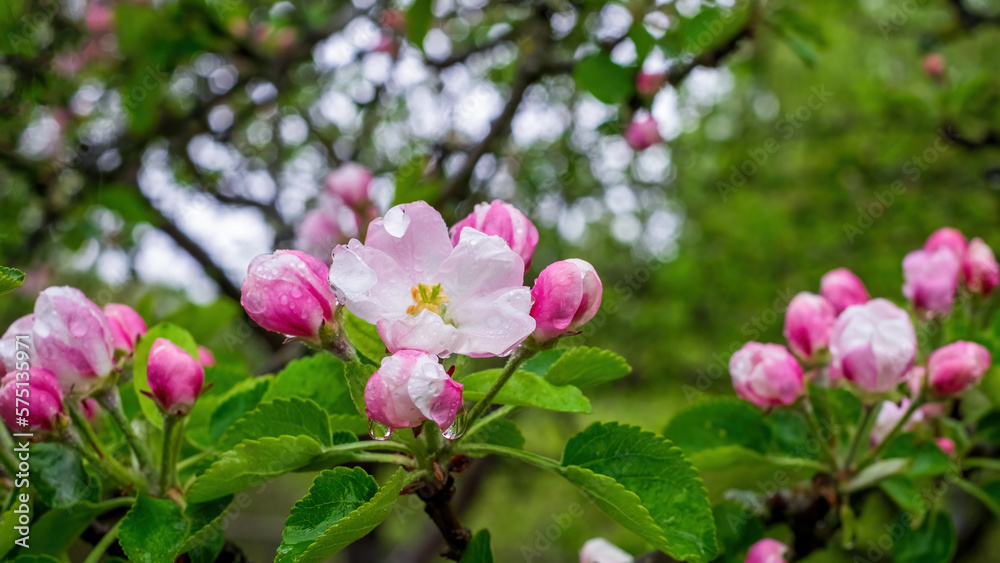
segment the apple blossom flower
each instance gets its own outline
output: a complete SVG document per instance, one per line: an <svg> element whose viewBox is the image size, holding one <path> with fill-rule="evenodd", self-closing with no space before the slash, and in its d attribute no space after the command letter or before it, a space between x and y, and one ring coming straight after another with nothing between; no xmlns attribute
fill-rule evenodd
<svg viewBox="0 0 1000 563"><path fill-rule="evenodd" d="M204 367L186 351L166 338L156 338L150 350L147 367L147 381L152 393L144 393L155 401L162 411L177 416L183 416L189 413L199 395L201 394L204 382Z"/></svg>
<svg viewBox="0 0 1000 563"><path fill-rule="evenodd" d="M33 331L34 319L34 314L29 314L19 318L12 323L0 338L0 367L4 373L14 371L18 362L16 358L18 350L17 341L17 335L30 337ZM27 339L23 339L26 343L19 348L26 354L23 356L27 358L28 365L33 365L34 347L29 345Z"/></svg>
<svg viewBox="0 0 1000 563"><path fill-rule="evenodd" d="M327 267L319 260L300 251L290 250L279 250L274 253L261 255L252 260L242 286L241 304L252 319L265 329L319 343L320 339L319 332L324 323L332 322L337 302L326 280Z"/></svg>
<svg viewBox="0 0 1000 563"><path fill-rule="evenodd" d="M939 53L929 53L924 58L922 64L925 72L932 77L937 78L943 75L946 69L946 62L943 56Z"/></svg>
<svg viewBox="0 0 1000 563"><path fill-rule="evenodd" d="M96 387L101 386L113 369L113 334L107 318L102 310L85 296L79 289L65 286L49 288L41 292L35 303L32 341L40 365L56 375L65 394L87 394Z"/></svg>
<svg viewBox="0 0 1000 563"><path fill-rule="evenodd" d="M338 198L350 207L357 208L362 207L370 203L370 184L373 177L371 171L365 167L356 163L350 162L342 165L328 174L325 183L325 188L329 194Z"/></svg>
<svg viewBox="0 0 1000 563"><path fill-rule="evenodd" d="M540 273L531 291L532 305L530 313L536 324L534 334L536 341L544 342L580 327L594 317L600 307L603 289L602 283L594 267L586 261L578 259L567 259L549 265Z"/></svg>
<svg viewBox="0 0 1000 563"><path fill-rule="evenodd" d="M846 268L837 268L823 275L821 279L821 295L829 301L834 307L835 311L838 315L849 306L866 303L871 298L863 283L853 272Z"/></svg>
<svg viewBox="0 0 1000 563"><path fill-rule="evenodd" d="M916 309L931 314L945 314L951 311L959 280L960 260L951 250L943 247L935 251L918 250L908 253L903 261L904 279L903 293L913 304Z"/></svg>
<svg viewBox="0 0 1000 563"><path fill-rule="evenodd" d="M0 381L0 415L9 429L14 432L51 431L59 426L65 416L62 393L59 382L54 374L47 370L39 367L31 367L26 370L7 373ZM17 404L19 397L23 401ZM19 380L18 374L23 374Z"/></svg>
<svg viewBox="0 0 1000 563"><path fill-rule="evenodd" d="M934 252L942 248L950 250L956 257L960 258L965 255L967 247L967 242L965 236L957 229L950 227L942 227L930 235L924 244L923 249L929 252Z"/></svg>
<svg viewBox="0 0 1000 563"><path fill-rule="evenodd" d="M792 352L804 362L811 362L815 360L818 352L825 350L828 346L830 333L837 317L833 305L822 296L807 292L801 292L793 298L789 304L785 314L785 321L783 333Z"/></svg>
<svg viewBox="0 0 1000 563"><path fill-rule="evenodd" d="M803 391L803 373L800 365L784 346L776 344L764 344L757 342L748 342L730 357L729 368L737 395L741 398L761 407L792 404Z"/></svg>
<svg viewBox="0 0 1000 563"><path fill-rule="evenodd" d="M472 228L464 228L457 245L452 246L446 226L440 214L423 201L395 206L370 224L364 245L356 239L334 250L329 280L339 300L355 315L374 325L390 353L405 349L418 350L444 357L453 353L478 357L506 355L534 330L536 321L530 316L531 294L523 284L524 261L499 237L486 235Z"/></svg>
<svg viewBox="0 0 1000 563"><path fill-rule="evenodd" d="M1000 281L1000 267L991 248L981 238L975 238L969 243L967 251L963 257L962 268L965 284L970 292L978 294L989 295Z"/></svg>
<svg viewBox="0 0 1000 563"><path fill-rule="evenodd" d="M584 543L580 551L579 563L631 563L635 560L633 557L610 542L603 538L593 538Z"/></svg>
<svg viewBox="0 0 1000 563"><path fill-rule="evenodd" d="M524 214L511 204L496 199L492 203L481 203L475 206L474 211L465 218L454 225L450 231L453 245L458 245L462 231L466 228L470 227L488 235L500 236L524 261L526 271L530 266L531 260L539 239L539 235L535 226Z"/></svg>
<svg viewBox="0 0 1000 563"><path fill-rule="evenodd" d="M758 541L751 546L748 552L745 563L783 563L786 555L789 549L787 545L777 540L770 538L765 538Z"/></svg>
<svg viewBox="0 0 1000 563"><path fill-rule="evenodd" d="M145 334L147 330L146 324L140 315L133 309L125 304L109 303L104 306L104 312L108 320L112 335L114 348L130 354L134 352L139 337Z"/></svg>
<svg viewBox="0 0 1000 563"><path fill-rule="evenodd" d="M382 359L380 368L369 378L364 393L367 417L393 429L419 426L424 420L432 420L443 430L451 426L462 404L462 385L450 378L436 356L415 350L402 350Z"/></svg>
<svg viewBox="0 0 1000 563"><path fill-rule="evenodd" d="M848 307L838 318L831 333L830 348L833 369L841 371L846 378L866 390L876 392L888 391L905 379L912 365L917 346L915 330L908 314L888 300L877 298L864 304Z"/></svg>
<svg viewBox="0 0 1000 563"><path fill-rule="evenodd" d="M658 124L651 114L643 117L639 117L633 120L626 129L624 136L627 143L634 151L642 151L654 145L662 142L663 140L658 130Z"/></svg>
<svg viewBox="0 0 1000 563"><path fill-rule="evenodd" d="M938 349L931 353L927 361L928 382L931 389L936 395L943 396L958 393L976 385L991 365L991 355L985 347L976 343L965 341L957 341Z"/></svg>

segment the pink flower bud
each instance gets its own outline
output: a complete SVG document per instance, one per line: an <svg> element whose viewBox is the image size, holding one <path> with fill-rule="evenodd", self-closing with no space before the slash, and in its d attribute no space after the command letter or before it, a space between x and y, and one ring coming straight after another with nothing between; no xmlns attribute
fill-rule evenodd
<svg viewBox="0 0 1000 563"><path fill-rule="evenodd" d="M525 271L529 268L533 254L539 239L539 233L531 221L520 211L512 205L499 200L494 200L491 204L483 203L476 205L472 213L454 225L450 231L453 246L457 246L460 240L461 231L469 226L486 234L498 236L504 240L513 251L520 255L525 265Z"/></svg>
<svg viewBox="0 0 1000 563"><path fill-rule="evenodd" d="M826 273L821 279L821 295L831 303L838 315L849 306L866 303L870 299L870 295L861 280L847 268L838 268Z"/></svg>
<svg viewBox="0 0 1000 563"><path fill-rule="evenodd" d="M923 65L924 71L932 77L937 78L944 74L946 67L946 63L944 57L938 53L930 53L925 56L923 60Z"/></svg>
<svg viewBox="0 0 1000 563"><path fill-rule="evenodd" d="M58 426L60 418L64 416L63 397L59 382L54 374L44 368L32 367L24 371L13 371L5 375L0 382L0 414L8 428L13 432L50 431ZM22 399L21 404L16 403L18 398ZM27 408L24 401L28 402Z"/></svg>
<svg viewBox="0 0 1000 563"><path fill-rule="evenodd" d="M34 363L34 347L30 342L30 337L33 331L34 315L29 313L13 322L0 338L0 367L4 374L16 370L18 365L17 354L18 350L23 351L22 358L26 358L29 366ZM17 336L28 337L21 339L23 343L19 348L17 344Z"/></svg>
<svg viewBox="0 0 1000 563"><path fill-rule="evenodd" d="M108 320L103 311L78 289L64 286L49 288L41 292L35 304L32 342L40 365L55 374L66 394L87 394L96 387L100 386L113 369L113 336Z"/></svg>
<svg viewBox="0 0 1000 563"><path fill-rule="evenodd" d="M601 281L595 269L588 262L578 259L568 259L551 264L540 273L531 291L533 304L530 313L536 322L534 337L539 342L544 342L583 325L594 317L600 307L603 289Z"/></svg>
<svg viewBox="0 0 1000 563"><path fill-rule="evenodd" d="M942 227L930 235L924 244L923 249L929 252L934 252L942 248L947 249L960 258L965 254L967 246L966 238L960 231L951 227Z"/></svg>
<svg viewBox="0 0 1000 563"><path fill-rule="evenodd" d="M151 390L147 395L155 401L162 411L178 416L184 416L190 411L201 392L204 382L204 370L201 364L183 349L165 338L156 338L150 351L147 367L147 381Z"/></svg>
<svg viewBox="0 0 1000 563"><path fill-rule="evenodd" d="M369 188L373 175L367 168L355 163L345 163L328 174L325 183L326 190L349 206L355 208L363 207L370 202Z"/></svg>
<svg viewBox="0 0 1000 563"><path fill-rule="evenodd" d="M462 404L462 385L450 378L436 356L413 350L402 350L382 359L380 368L370 378L365 389L366 412L369 418L392 428L403 428L419 426L424 420L433 420L442 430L451 426Z"/></svg>
<svg viewBox="0 0 1000 563"><path fill-rule="evenodd" d="M1000 281L1000 267L991 248L981 238L975 238L970 243L962 263L962 269L966 287L973 293L989 295Z"/></svg>
<svg viewBox="0 0 1000 563"><path fill-rule="evenodd" d="M216 365L216 360L213 353L207 347L199 345L197 348L198 356L198 361L202 366L207 367L212 367Z"/></svg>
<svg viewBox="0 0 1000 563"><path fill-rule="evenodd" d="M934 393L939 396L951 395L965 390L977 384L983 375L991 365L991 357L986 348L976 343L964 341L957 341L936 350L930 354L927 364L929 386Z"/></svg>
<svg viewBox="0 0 1000 563"><path fill-rule="evenodd" d="M784 346L776 344L764 344L757 342L748 342L730 358L729 369L737 395L741 398L761 407L792 404L801 393L803 388L803 373L800 365Z"/></svg>
<svg viewBox="0 0 1000 563"><path fill-rule="evenodd" d="M833 305L823 297L812 293L802 292L795 296L790 303L785 314L785 321L783 333L793 353L805 362L811 362L816 359L816 353L827 348L831 331L836 319L836 315Z"/></svg>
<svg viewBox="0 0 1000 563"><path fill-rule="evenodd" d="M247 276L242 285L241 303L251 318L266 330L319 342L319 330L323 323L331 321L337 304L336 299L327 282L328 269L321 261L300 251L288 250L279 250L274 253L257 256L250 263Z"/></svg>
<svg viewBox="0 0 1000 563"><path fill-rule="evenodd" d="M943 247L935 251L918 250L908 253L903 261L904 280L903 293L913 304L916 309L931 314L945 314L951 311L959 280L960 260L951 250Z"/></svg>
<svg viewBox="0 0 1000 563"><path fill-rule="evenodd" d="M636 151L641 151L646 149L653 145L661 143L663 140L658 130L658 125L655 119L651 116L647 116L636 118L632 122L627 128L624 135L626 141L631 148Z"/></svg>
<svg viewBox="0 0 1000 563"><path fill-rule="evenodd" d="M770 538L764 538L752 545L749 549L745 563L783 563L789 548L781 542Z"/></svg>
<svg viewBox="0 0 1000 563"><path fill-rule="evenodd" d="M99 405L95 399L88 397L79 401L80 408L82 413L87 420L92 423L96 423L99 412Z"/></svg>
<svg viewBox="0 0 1000 563"><path fill-rule="evenodd" d="M639 94L646 96L654 95L664 86L667 80L667 73L648 73L640 71L636 78L636 88Z"/></svg>
<svg viewBox="0 0 1000 563"><path fill-rule="evenodd" d="M296 228L295 243L296 248L328 264L332 258L332 251L337 245L345 242L345 236L341 230L336 218L321 210L314 210L306 213Z"/></svg>
<svg viewBox="0 0 1000 563"><path fill-rule="evenodd" d="M906 378L912 365L917 345L915 330L908 313L885 299L876 298L863 305L854 305L845 310L838 318L831 333L830 348L833 369L840 370L846 378L868 391L881 392L890 390Z"/></svg>
<svg viewBox="0 0 1000 563"><path fill-rule="evenodd" d="M587 541L580 550L580 563L631 563L634 561L633 557L610 542L602 538L594 538Z"/></svg>
<svg viewBox="0 0 1000 563"><path fill-rule="evenodd" d="M132 354L140 336L146 333L147 329L146 323L136 311L127 305L109 303L104 306L104 312L107 317L112 334L114 348Z"/></svg>
<svg viewBox="0 0 1000 563"><path fill-rule="evenodd" d="M954 441L948 438L944 437L940 437L935 440L936 445L950 457L955 457L955 445Z"/></svg>
<svg viewBox="0 0 1000 563"><path fill-rule="evenodd" d="M114 23L114 15L112 11L104 5L94 3L91 8L85 19L85 23L92 33L96 35L103 34L112 30Z"/></svg>

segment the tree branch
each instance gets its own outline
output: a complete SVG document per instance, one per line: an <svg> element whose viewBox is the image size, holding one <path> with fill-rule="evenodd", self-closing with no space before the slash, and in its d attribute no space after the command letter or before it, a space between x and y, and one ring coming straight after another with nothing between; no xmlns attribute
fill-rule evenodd
<svg viewBox="0 0 1000 563"><path fill-rule="evenodd" d="M455 492L454 479L450 474L441 488L432 488L429 484L417 491L418 496L425 502L425 511L437 527L448 546L448 550L442 556L458 562L467 547L472 533L461 524L455 511L451 504L451 500Z"/></svg>

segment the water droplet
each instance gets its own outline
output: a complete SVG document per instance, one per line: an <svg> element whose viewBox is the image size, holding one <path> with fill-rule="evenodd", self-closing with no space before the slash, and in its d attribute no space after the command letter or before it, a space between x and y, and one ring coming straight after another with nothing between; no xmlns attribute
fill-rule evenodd
<svg viewBox="0 0 1000 563"><path fill-rule="evenodd" d="M375 420L369 420L368 429L369 436L376 441L383 441L387 440L391 437L393 430L387 426Z"/></svg>
<svg viewBox="0 0 1000 563"><path fill-rule="evenodd" d="M442 436L449 440L453 440L457 439L463 435L467 429L466 412L463 407L456 416L452 424L447 428L442 431Z"/></svg>

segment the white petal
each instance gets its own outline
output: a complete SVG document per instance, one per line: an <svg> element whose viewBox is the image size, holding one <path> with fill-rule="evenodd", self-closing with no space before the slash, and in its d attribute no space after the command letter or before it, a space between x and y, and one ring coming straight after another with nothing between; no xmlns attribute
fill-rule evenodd
<svg viewBox="0 0 1000 563"><path fill-rule="evenodd" d="M382 252L363 245L355 239L347 245L338 246L334 251L329 280L338 298L353 314L373 324L382 319L395 319L405 317L407 308L414 303L410 290L416 283L399 264Z"/></svg>
<svg viewBox="0 0 1000 563"><path fill-rule="evenodd" d="M435 272L453 250L447 228L441 215L426 203L419 201L413 203L400 205L390 209L383 218L376 219L369 227L365 243L366 248L380 250L390 257L413 278L423 283L436 283L433 279Z"/></svg>

